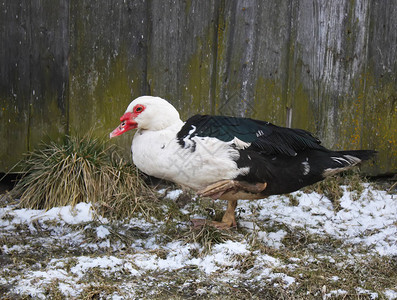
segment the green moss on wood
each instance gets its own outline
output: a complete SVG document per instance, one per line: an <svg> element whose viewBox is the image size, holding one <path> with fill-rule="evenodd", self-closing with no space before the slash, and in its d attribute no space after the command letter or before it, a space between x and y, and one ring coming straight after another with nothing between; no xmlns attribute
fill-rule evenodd
<svg viewBox="0 0 397 300"><path fill-rule="evenodd" d="M275 124L285 126L286 114L286 104L285 100L283 96L283 88L281 82L273 79L267 79L260 77L256 80L255 88L254 107L252 117L258 119L265 120Z"/></svg>
<svg viewBox="0 0 397 300"><path fill-rule="evenodd" d="M197 44L197 51L190 58L188 63L185 68L185 74L188 74L186 80L186 87L181 91L183 102L181 105L181 113L183 118L185 119L197 113L210 114L212 110L210 98L211 96L211 80L212 56L207 54L211 52L211 38L208 37L209 41L206 40L206 37L203 37L204 41L203 43L199 38Z"/></svg>
<svg viewBox="0 0 397 300"><path fill-rule="evenodd" d="M140 96L141 78L137 71L127 67L132 64L129 60L127 51L120 49L118 55L108 57L107 55L94 57L84 63L74 62L70 74L70 111L69 113L71 133L83 135L91 131L94 136L104 139L108 139L110 131L119 125L119 119L123 114L128 105L134 97ZM129 159L130 155L129 147L133 135L128 133L111 142L113 142L120 145L125 151L125 157ZM80 50L84 52L84 47ZM105 50L110 52L110 48Z"/></svg>

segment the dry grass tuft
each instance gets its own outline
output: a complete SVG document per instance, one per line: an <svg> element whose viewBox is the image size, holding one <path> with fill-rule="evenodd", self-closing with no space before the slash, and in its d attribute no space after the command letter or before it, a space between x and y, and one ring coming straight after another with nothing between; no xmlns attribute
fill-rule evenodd
<svg viewBox="0 0 397 300"><path fill-rule="evenodd" d="M108 284L102 284L96 285L92 284L84 289L81 296L81 299L85 300L104 299L108 298L108 296L112 296L115 292L116 294L120 291L116 285Z"/></svg>
<svg viewBox="0 0 397 300"><path fill-rule="evenodd" d="M188 243L198 243L202 248L201 252L196 254L198 256L204 256L210 253L214 245L223 243L228 240L234 240L233 235L226 230L222 230L218 229L209 223L205 223L202 227L191 227L189 231L184 234L183 239Z"/></svg>
<svg viewBox="0 0 397 300"><path fill-rule="evenodd" d="M118 154L114 146L107 146L99 140L86 136L82 138L76 137L66 137L63 144L53 142L43 145L42 149L29 153L21 163L25 173L11 192L12 197L20 197L20 207L39 209L49 209L53 207L69 205L75 206L79 202L92 202L99 213L113 219L118 219L128 217L137 212L143 213L147 218L154 207L153 203L158 199L139 175L138 170L132 165L126 164Z"/></svg>

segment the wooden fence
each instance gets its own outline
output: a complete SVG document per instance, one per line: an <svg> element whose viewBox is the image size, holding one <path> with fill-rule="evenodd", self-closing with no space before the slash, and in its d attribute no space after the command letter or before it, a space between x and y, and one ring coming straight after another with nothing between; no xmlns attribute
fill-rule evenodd
<svg viewBox="0 0 397 300"><path fill-rule="evenodd" d="M21 158L23 152L31 150L42 141L61 139L65 134L84 134L91 130L98 136L106 138L132 99L143 94L151 94L168 99L179 109L183 118L198 113L238 115L267 120L279 125L303 128L314 132L327 147L338 149L375 149L380 152L375 164L367 166L365 170L373 174L397 172L397 5L396 0L337 0L333 1L313 0L286 0L282 1L244 0L185 1L171 0L134 1L128 0L2 0L0 6L0 172L5 172ZM121 136L117 141L128 153L132 135Z"/></svg>

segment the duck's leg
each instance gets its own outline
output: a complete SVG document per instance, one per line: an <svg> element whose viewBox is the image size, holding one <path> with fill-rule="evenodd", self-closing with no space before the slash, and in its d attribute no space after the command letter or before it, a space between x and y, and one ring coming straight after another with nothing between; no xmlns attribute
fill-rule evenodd
<svg viewBox="0 0 397 300"><path fill-rule="evenodd" d="M222 222L218 222L212 221L212 225L220 229L226 229L232 227L237 227L237 223L235 217L235 210L237 206L237 200L228 200L228 203L226 211L223 217L222 218Z"/></svg>
<svg viewBox="0 0 397 300"><path fill-rule="evenodd" d="M213 221L210 222L204 219L191 219L191 223L192 222L194 227L201 227L205 225L205 224L209 224L219 229L227 229L231 227L236 227L237 223L235 217L235 210L237 206L237 200L229 200L228 203L226 211L223 217L221 222Z"/></svg>
<svg viewBox="0 0 397 300"><path fill-rule="evenodd" d="M242 191L251 194L258 194L266 188L267 184L266 182L262 183L258 183L252 184L244 181L230 180L222 180L210 185L203 189L197 193L202 196L207 196L217 200L220 196L225 195L223 199L228 200L228 204L227 209L223 217L221 222L212 221L210 224L220 229L224 229L238 226L235 217L235 211L237 204L236 194L237 196L241 196L236 193ZM191 220L196 228L205 224L205 220L196 220ZM230 192L232 194L223 195Z"/></svg>

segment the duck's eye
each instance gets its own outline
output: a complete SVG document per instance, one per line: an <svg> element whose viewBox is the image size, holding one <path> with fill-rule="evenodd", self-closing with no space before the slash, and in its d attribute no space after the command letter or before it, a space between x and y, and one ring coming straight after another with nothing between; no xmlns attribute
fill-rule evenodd
<svg viewBox="0 0 397 300"><path fill-rule="evenodd" d="M138 113L143 111L144 107L141 105L137 105L135 108L135 112L137 112Z"/></svg>

